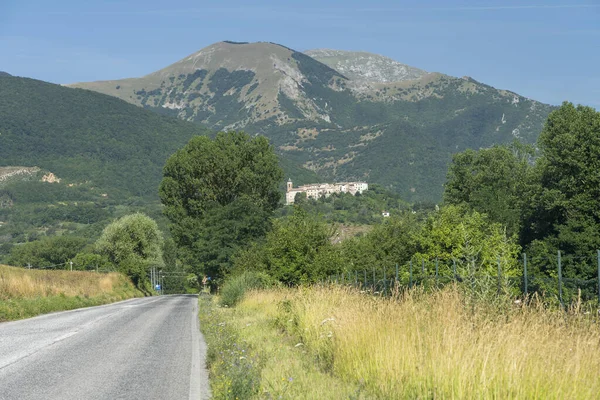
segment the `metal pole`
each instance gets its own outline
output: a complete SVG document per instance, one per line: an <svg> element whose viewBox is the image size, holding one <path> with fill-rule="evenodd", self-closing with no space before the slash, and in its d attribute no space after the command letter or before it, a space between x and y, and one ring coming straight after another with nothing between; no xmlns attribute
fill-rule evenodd
<svg viewBox="0 0 600 400"><path fill-rule="evenodd" d="M497 264L497 270L498 270L497 274L498 274L497 281L498 289L497 287L498 293L499 295L501 291L501 259L502 258L498 257Z"/></svg>
<svg viewBox="0 0 600 400"><path fill-rule="evenodd" d="M412 288L413 272L413 267L412 260L410 260L409 269L409 288Z"/></svg>
<svg viewBox="0 0 600 400"><path fill-rule="evenodd" d="M398 285L399 270L398 265L396 262L395 269L395 284Z"/></svg>
<svg viewBox="0 0 600 400"><path fill-rule="evenodd" d="M376 276L375 267L373 267L373 292L377 291L376 290Z"/></svg>
<svg viewBox="0 0 600 400"><path fill-rule="evenodd" d="M435 270L435 274L436 288L439 284L439 261L438 257L436 257Z"/></svg>
<svg viewBox="0 0 600 400"><path fill-rule="evenodd" d="M358 288L358 273L355 269L355 287Z"/></svg>
<svg viewBox="0 0 600 400"><path fill-rule="evenodd" d="M562 251L558 250L558 273L559 295L559 299L561 306L563 306L562 289L562 271L561 256L561 252Z"/></svg>
<svg viewBox="0 0 600 400"><path fill-rule="evenodd" d="M385 296L387 294L386 279L386 272L384 267L383 270L383 291Z"/></svg>
<svg viewBox="0 0 600 400"><path fill-rule="evenodd" d="M527 298L528 292L528 284L527 265L527 258L526 253L523 253L524 273L524 293ZM599 272L600 274L600 270L599 268Z"/></svg>
<svg viewBox="0 0 600 400"><path fill-rule="evenodd" d="M597 254L598 272L598 300L600 306L600 250L597 250Z"/></svg>
<svg viewBox="0 0 600 400"><path fill-rule="evenodd" d="M456 261L457 260L453 259L453 270L454 278L453 278L456 283L457 278L456 267Z"/></svg>
<svg viewBox="0 0 600 400"><path fill-rule="evenodd" d="M367 273L365 269L364 272L364 287L366 291L367 285Z"/></svg>

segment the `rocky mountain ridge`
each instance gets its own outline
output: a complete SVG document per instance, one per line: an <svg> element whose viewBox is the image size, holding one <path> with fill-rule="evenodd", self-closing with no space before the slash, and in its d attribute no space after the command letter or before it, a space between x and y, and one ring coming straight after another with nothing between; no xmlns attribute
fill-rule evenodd
<svg viewBox="0 0 600 400"><path fill-rule="evenodd" d="M361 52L325 49L316 49L305 51L304 53L337 71L354 81L364 83L381 83L398 82L410 80L417 80L428 74L428 72L399 62L384 56L366 52Z"/></svg>
<svg viewBox="0 0 600 400"><path fill-rule="evenodd" d="M409 200L439 199L448 163L453 152L509 142L517 138L526 142L534 142L551 107L506 90L499 90L469 78L458 78L438 73L429 73L374 54L331 50L315 50L302 53L274 43L249 43L219 42L200 50L165 68L140 78L83 83L71 85L115 96L142 107L205 125L213 129L242 129L269 137L280 153L318 173L326 180L365 180L382 184L401 193Z"/></svg>

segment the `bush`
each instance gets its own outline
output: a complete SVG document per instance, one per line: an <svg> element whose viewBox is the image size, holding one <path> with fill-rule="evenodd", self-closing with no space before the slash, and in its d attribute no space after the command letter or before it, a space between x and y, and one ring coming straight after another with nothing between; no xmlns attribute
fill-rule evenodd
<svg viewBox="0 0 600 400"><path fill-rule="evenodd" d="M264 273L260 272L252 272L248 271L226 280L221 290L220 299L219 301L220 305L230 307L235 305L242 300L245 294L249 290L258 289L262 289L274 286L275 282L271 277Z"/></svg>

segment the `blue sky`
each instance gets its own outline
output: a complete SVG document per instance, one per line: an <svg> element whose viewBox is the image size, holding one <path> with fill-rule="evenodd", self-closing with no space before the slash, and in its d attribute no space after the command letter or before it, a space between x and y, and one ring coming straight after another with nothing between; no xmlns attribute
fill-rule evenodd
<svg viewBox="0 0 600 400"><path fill-rule="evenodd" d="M470 76L479 81L551 104L559 104L565 100L600 108L600 0L474 1L433 0L429 1L279 0L210 2L185 0L172 1L140 0L121 1L43 0L0 0L0 71L58 83L113 79L142 76L168 65L204 47L221 40L276 42L301 51L316 48L326 48L367 51L384 55L415 67L456 76Z"/></svg>

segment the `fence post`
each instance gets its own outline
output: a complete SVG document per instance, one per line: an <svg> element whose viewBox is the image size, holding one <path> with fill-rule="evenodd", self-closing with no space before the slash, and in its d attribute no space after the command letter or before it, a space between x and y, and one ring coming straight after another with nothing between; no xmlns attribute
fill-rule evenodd
<svg viewBox="0 0 600 400"><path fill-rule="evenodd" d="M499 295L501 291L501 258L499 257L498 256L497 265L498 274L497 281L498 289L497 287L498 293Z"/></svg>
<svg viewBox="0 0 600 400"><path fill-rule="evenodd" d="M435 268L435 277L436 287L439 286L439 261L438 257L436 257Z"/></svg>
<svg viewBox="0 0 600 400"><path fill-rule="evenodd" d="M409 269L409 288L412 288L413 272L413 267L412 260L410 260Z"/></svg>
<svg viewBox="0 0 600 400"><path fill-rule="evenodd" d="M377 291L376 290L376 270L374 266L373 268L373 292Z"/></svg>
<svg viewBox="0 0 600 400"><path fill-rule="evenodd" d="M383 269L383 290L385 296L387 294L386 279L386 275L385 266Z"/></svg>
<svg viewBox="0 0 600 400"><path fill-rule="evenodd" d="M355 287L358 288L358 273L355 269Z"/></svg>
<svg viewBox="0 0 600 400"><path fill-rule="evenodd" d="M367 274L366 270L363 270L364 274L364 290L367 290L368 285L367 280Z"/></svg>
<svg viewBox="0 0 600 400"><path fill-rule="evenodd" d="M562 289L562 271L561 256L561 252L562 251L558 250L558 274L559 294L559 301L561 305L562 306L563 306Z"/></svg>
<svg viewBox="0 0 600 400"><path fill-rule="evenodd" d="M399 272L398 263L396 263L395 268L395 282L396 286L398 286L398 282ZM599 265L599 269L600 271L600 267Z"/></svg>
<svg viewBox="0 0 600 400"><path fill-rule="evenodd" d="M453 257L453 276L454 276L453 278L456 283L457 280L456 265L456 261Z"/></svg>
<svg viewBox="0 0 600 400"><path fill-rule="evenodd" d="M600 306L600 250L597 250L597 254L598 270L598 300Z"/></svg>
<svg viewBox="0 0 600 400"><path fill-rule="evenodd" d="M524 274L524 293L526 298L528 294L528 284L527 265L527 258L526 253L523 253Z"/></svg>

